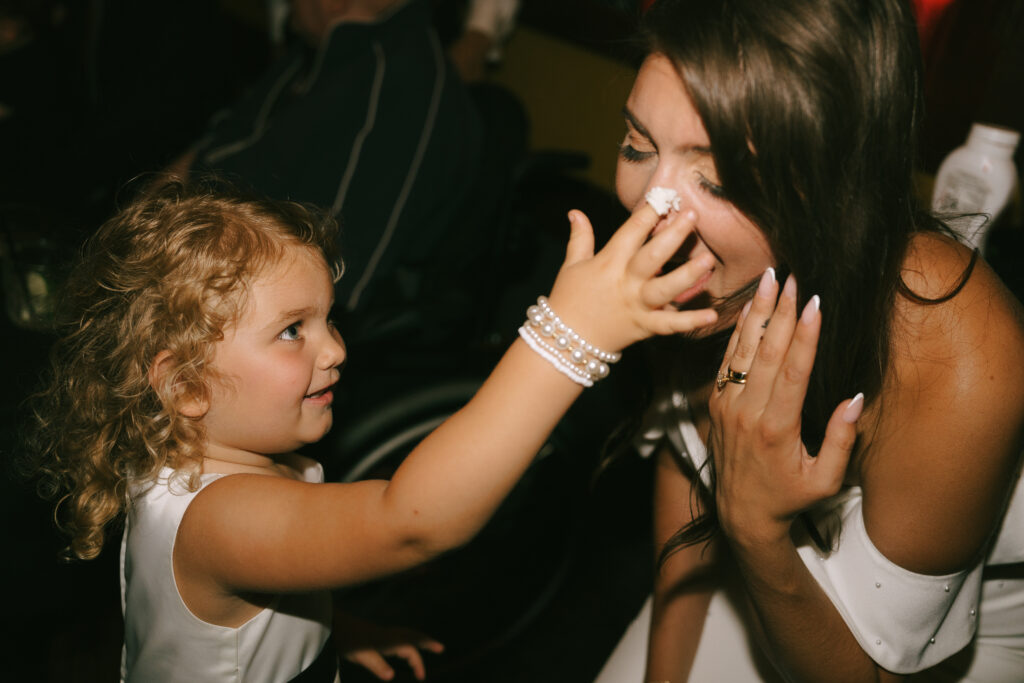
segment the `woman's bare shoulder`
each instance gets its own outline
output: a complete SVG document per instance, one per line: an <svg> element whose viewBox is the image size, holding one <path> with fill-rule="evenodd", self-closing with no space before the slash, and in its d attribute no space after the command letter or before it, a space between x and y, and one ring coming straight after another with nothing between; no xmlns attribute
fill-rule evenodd
<svg viewBox="0 0 1024 683"><path fill-rule="evenodd" d="M893 333L895 370L911 370L920 364L945 366L950 372L962 372L978 366L983 360L1020 359L1024 342L1024 312L1021 305L985 261L951 238L940 234L921 233L912 240L904 261L902 279L907 291L897 296L894 308Z"/></svg>
<svg viewBox="0 0 1024 683"><path fill-rule="evenodd" d="M920 235L913 240L905 261L904 282L912 295L898 295L893 315L892 360L874 430L859 472L865 488L865 519L870 533L881 551L906 568L927 573L951 571L969 563L991 531L1005 497L1005 488L1018 459L1024 419L1024 320L1020 304L981 258L972 264L972 252L942 235Z"/></svg>

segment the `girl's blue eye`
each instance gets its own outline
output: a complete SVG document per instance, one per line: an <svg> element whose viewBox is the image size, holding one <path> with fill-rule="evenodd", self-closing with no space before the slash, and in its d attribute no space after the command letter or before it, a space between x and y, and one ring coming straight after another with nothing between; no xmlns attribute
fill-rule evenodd
<svg viewBox="0 0 1024 683"><path fill-rule="evenodd" d="M297 341L300 336L300 331L301 323L295 323L285 328L280 334L278 338L289 341Z"/></svg>
<svg viewBox="0 0 1024 683"><path fill-rule="evenodd" d="M652 151L644 152L640 151L628 143L623 143L619 148L619 154L626 162L637 163L642 162L650 158L656 154Z"/></svg>

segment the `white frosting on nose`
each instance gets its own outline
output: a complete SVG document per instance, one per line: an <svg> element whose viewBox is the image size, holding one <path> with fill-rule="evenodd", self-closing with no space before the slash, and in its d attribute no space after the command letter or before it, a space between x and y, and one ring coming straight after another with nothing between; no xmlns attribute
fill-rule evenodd
<svg viewBox="0 0 1024 683"><path fill-rule="evenodd" d="M659 216L664 216L668 213L670 209L680 210L680 199L678 193L673 189L659 186L655 186L648 191L645 196L646 201L652 206Z"/></svg>

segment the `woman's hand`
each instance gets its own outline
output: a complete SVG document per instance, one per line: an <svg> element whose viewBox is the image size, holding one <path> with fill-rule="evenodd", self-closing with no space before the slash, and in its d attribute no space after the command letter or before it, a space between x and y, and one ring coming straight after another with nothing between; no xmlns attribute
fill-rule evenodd
<svg viewBox="0 0 1024 683"><path fill-rule="evenodd" d="M406 662L417 680L424 680L426 673L420 649L439 654L445 647L439 642L413 629L381 626L358 618L335 609L334 627L332 636L339 654L347 660L363 667L382 680L394 679L395 671L385 658L398 657Z"/></svg>
<svg viewBox="0 0 1024 683"><path fill-rule="evenodd" d="M611 353L650 336L686 332L715 322L718 316L712 308L680 312L670 304L674 298L697 283L714 265L713 255L704 254L663 275L662 267L679 249L694 227L696 216L692 211L681 213L676 210L663 219L645 202L615 233L604 248L595 255L593 230L587 217L580 211L570 211L571 233L566 256L549 298L552 307L565 322L592 344Z"/></svg>
<svg viewBox="0 0 1024 683"><path fill-rule="evenodd" d="M801 439L801 413L815 356L821 321L818 297L812 297L798 317L795 280L790 276L780 296L773 269L769 269L762 278L756 294L740 318L729 343L710 403L711 425L710 445L717 477L716 501L723 531L730 539L744 543L776 542L787 536L795 515L840 490L856 435L855 423L863 406L863 395L842 402L830 419L820 453L812 458Z"/></svg>

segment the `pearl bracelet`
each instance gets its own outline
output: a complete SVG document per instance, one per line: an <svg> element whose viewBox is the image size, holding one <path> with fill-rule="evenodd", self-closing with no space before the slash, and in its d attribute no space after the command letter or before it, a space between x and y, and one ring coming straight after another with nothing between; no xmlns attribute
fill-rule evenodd
<svg viewBox="0 0 1024 683"><path fill-rule="evenodd" d="M621 353L604 351L589 343L563 321L554 311L545 297L539 296L536 304L527 309L527 320L519 331L520 335L533 350L550 362L553 366L572 380L589 387L595 382L607 376L610 372L609 365L621 360ZM549 344L546 338L552 340Z"/></svg>
<svg viewBox="0 0 1024 683"><path fill-rule="evenodd" d="M573 365L553 347L540 339L539 334L524 324L519 329L519 334L530 347L534 351L550 363L557 370L573 381L585 387L593 386L593 380Z"/></svg>

